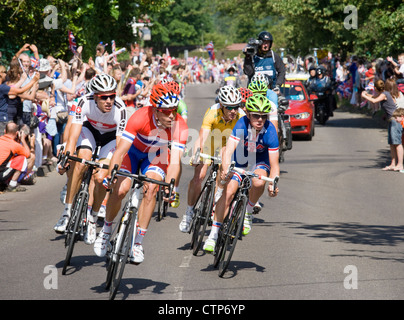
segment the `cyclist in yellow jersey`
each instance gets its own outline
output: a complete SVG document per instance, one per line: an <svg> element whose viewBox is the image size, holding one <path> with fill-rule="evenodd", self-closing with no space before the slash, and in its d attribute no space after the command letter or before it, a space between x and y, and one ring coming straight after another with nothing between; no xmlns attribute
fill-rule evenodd
<svg viewBox="0 0 404 320"><path fill-rule="evenodd" d="M235 124L245 114L241 108L239 108L242 101L241 93L238 89L232 86L225 86L219 89L218 98L219 102L211 106L205 113L197 141L195 143L193 151L195 156L196 149L200 148L202 152L213 156L217 149L221 155L224 149L227 139L230 135ZM180 231L185 233L189 231L191 221L193 214L193 207L201 191L201 186L206 174L210 162L205 162L201 163L191 164L195 167L194 171L194 175L188 186L188 206L185 214L179 226ZM215 202L220 198L222 190L217 184Z"/></svg>

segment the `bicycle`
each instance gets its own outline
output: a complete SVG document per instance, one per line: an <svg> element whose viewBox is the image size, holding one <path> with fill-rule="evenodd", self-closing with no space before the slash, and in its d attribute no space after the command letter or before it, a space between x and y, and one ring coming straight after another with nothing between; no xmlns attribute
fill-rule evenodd
<svg viewBox="0 0 404 320"><path fill-rule="evenodd" d="M215 191L216 187L216 179L221 161L221 159L217 157L217 152L215 156L211 156L206 154L200 153L200 148L198 148L193 161L195 163L199 162L199 158L209 159L213 161L208 177L196 202L193 208L194 213L191 222L189 233L192 233L191 242L191 248L193 251L193 255L196 256L200 249L207 226L212 220L212 212L214 204Z"/></svg>
<svg viewBox="0 0 404 320"><path fill-rule="evenodd" d="M59 161L64 168L67 160L70 160L82 163L88 167L83 176L79 191L77 193L74 198L71 213L65 232L65 246L67 250L62 271L62 274L65 275L71 259L76 241L83 240L88 223L87 218L88 201L90 195L89 192L89 187L92 177L94 169L98 168L103 169L107 169L109 168L107 164L96 162L100 147L97 147L92 156L92 160L87 160L74 156L70 156L70 152L66 152L66 154L62 155L63 148L62 146L59 156Z"/></svg>
<svg viewBox="0 0 404 320"><path fill-rule="evenodd" d="M109 290L109 299L113 300L115 297L120 284L128 257L135 238L138 218L138 210L142 197L142 188L145 181L169 188L169 195L171 195L174 185L174 179L169 183L152 179L140 174L132 174L118 169L116 164L111 173L111 177L110 181L114 181L117 174L131 178L132 181L131 188L128 194L128 199L124 206L119 222L115 227L112 233L114 235L107 250L107 267L106 290Z"/></svg>
<svg viewBox="0 0 404 320"><path fill-rule="evenodd" d="M248 199L249 190L252 184L251 178L256 178L273 183L275 191L279 178L278 176L273 179L268 177L262 176L240 168L234 167L234 163L232 163L228 171L234 171L239 173L244 176L240 185L230 205L229 213L225 219L220 229L214 253L214 266L215 268L219 267L219 277L223 277L228 267L235 249L238 239L242 240L242 232Z"/></svg>

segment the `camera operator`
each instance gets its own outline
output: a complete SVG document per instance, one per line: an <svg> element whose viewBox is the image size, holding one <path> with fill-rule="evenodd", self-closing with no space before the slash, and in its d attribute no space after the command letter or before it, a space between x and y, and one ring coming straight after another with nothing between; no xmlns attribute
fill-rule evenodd
<svg viewBox="0 0 404 320"><path fill-rule="evenodd" d="M263 31L258 34L258 39L251 39L243 50L245 55L244 64L244 72L248 77L248 84L251 80L251 79L255 73L261 73L272 79L272 83L274 84L274 91L280 94L280 86L284 83L285 79L286 69L280 56L271 50L273 39L272 35L268 31Z"/></svg>
<svg viewBox="0 0 404 320"><path fill-rule="evenodd" d="M4 135L0 139L0 184L7 185L7 191L14 192L24 191L27 189L17 185L17 181L21 173L27 169L27 158L29 158L31 154L31 150L27 142L27 132L24 130L19 131L19 126L13 122L9 122L6 126Z"/></svg>

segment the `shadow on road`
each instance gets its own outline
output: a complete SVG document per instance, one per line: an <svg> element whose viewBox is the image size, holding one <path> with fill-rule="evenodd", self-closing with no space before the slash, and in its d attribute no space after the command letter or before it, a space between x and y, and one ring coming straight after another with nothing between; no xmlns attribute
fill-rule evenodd
<svg viewBox="0 0 404 320"><path fill-rule="evenodd" d="M353 222L338 222L327 224L305 224L297 222L286 222L282 225L298 230L297 235L306 236L312 238L322 239L327 242L339 242L357 245L370 246L392 247L401 246L404 242L404 225L397 226L381 225L366 225ZM363 247L359 248L354 248L347 250L350 254L331 255L334 256L350 256L365 257L377 260L389 260L404 263L404 254L397 256L397 251L390 251L370 250Z"/></svg>

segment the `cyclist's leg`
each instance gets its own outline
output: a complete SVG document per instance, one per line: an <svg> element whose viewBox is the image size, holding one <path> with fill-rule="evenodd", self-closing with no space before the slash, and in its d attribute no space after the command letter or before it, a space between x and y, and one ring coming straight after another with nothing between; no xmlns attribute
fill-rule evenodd
<svg viewBox="0 0 404 320"><path fill-rule="evenodd" d="M216 244L216 242L220 228L229 210L230 205L239 186L240 180L236 178L232 178L224 187L222 196L217 202L214 216L211 230L207 240L205 242L203 249L209 252L213 252ZM236 177L235 173L232 177Z"/></svg>
<svg viewBox="0 0 404 320"><path fill-rule="evenodd" d="M106 190L103 184L104 178L108 175L108 170L104 169L100 169L94 176L94 200L92 205L93 211L98 215L101 205L104 200L106 196ZM116 148L116 140L112 140L100 149L99 158L99 162L105 164L109 164L112 157L113 153Z"/></svg>
<svg viewBox="0 0 404 320"><path fill-rule="evenodd" d="M188 204L186 211L179 226L180 231L185 233L189 232L192 217L194 213L193 208L196 202L201 191L201 186L204 179L206 175L208 166L207 164L199 164L194 170L194 175L188 186L188 192L187 196Z"/></svg>
<svg viewBox="0 0 404 320"><path fill-rule="evenodd" d="M249 199L247 205L244 221L243 235L249 234L252 228L252 222L253 218L252 215L254 208L258 202L259 198L261 197L264 192L265 188L265 181L254 178L252 180L252 184L251 188L249 192ZM260 162L254 167L252 171L257 174L264 176L269 176L270 168L268 164L264 162Z"/></svg>

